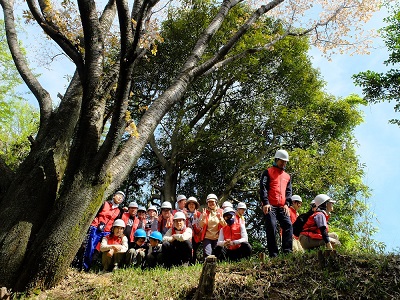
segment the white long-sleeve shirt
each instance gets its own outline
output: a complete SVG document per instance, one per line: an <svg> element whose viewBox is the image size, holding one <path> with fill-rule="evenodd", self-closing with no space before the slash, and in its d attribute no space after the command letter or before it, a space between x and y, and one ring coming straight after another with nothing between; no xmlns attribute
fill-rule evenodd
<svg viewBox="0 0 400 300"><path fill-rule="evenodd" d="M173 229L171 228L167 231L163 237L163 241L170 242L172 242L174 239L181 242L188 240L192 238L192 229L188 227L184 230L179 230L181 231L175 230L175 235L172 235L172 231Z"/></svg>
<svg viewBox="0 0 400 300"><path fill-rule="evenodd" d="M244 242L248 242L248 238L247 231L244 224L242 222L240 225L240 230L241 238L236 240L233 240L232 243L233 245L237 245L242 243ZM219 238L218 236L217 246L219 246L223 247L224 245L225 239L223 231L223 227L219 232ZM228 226L230 225L225 225Z"/></svg>
<svg viewBox="0 0 400 300"><path fill-rule="evenodd" d="M101 252L105 252L110 250L117 244L108 244L108 240L107 237L103 237L100 246L100 250ZM128 248L128 240L126 236L123 236L122 240L121 249L116 253L123 253L127 252Z"/></svg>

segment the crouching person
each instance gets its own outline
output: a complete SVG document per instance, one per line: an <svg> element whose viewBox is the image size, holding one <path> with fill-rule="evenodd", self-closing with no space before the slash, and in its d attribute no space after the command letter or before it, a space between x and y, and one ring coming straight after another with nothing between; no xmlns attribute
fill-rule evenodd
<svg viewBox="0 0 400 300"><path fill-rule="evenodd" d="M337 233L329 232L328 223L330 215L333 210L333 204L337 202L331 199L328 195L324 194L319 194L314 198L313 203L313 208L314 212L308 219L304 225L299 237L300 242L303 248L307 250L317 248L321 246L325 245L327 250L332 250L337 247L341 245Z"/></svg>
<svg viewBox="0 0 400 300"><path fill-rule="evenodd" d="M134 243L129 245L129 249L126 254L125 264L129 267L130 266L139 267L143 267L147 253L148 249L148 246L146 242L146 237L147 237L146 233L144 229L139 228L135 231L134 236Z"/></svg>
<svg viewBox="0 0 400 300"><path fill-rule="evenodd" d="M157 231L154 231L150 234L149 239L149 246L148 253L146 259L146 267L151 268L162 265L163 263L162 246L162 242L163 238L161 233Z"/></svg>
<svg viewBox="0 0 400 300"><path fill-rule="evenodd" d="M192 229L185 226L186 218L184 212L176 212L173 218L173 227L169 229L166 233L163 238L162 252L163 252L164 265L167 267L182 265L188 265L191 259L192 255Z"/></svg>
<svg viewBox="0 0 400 300"><path fill-rule="evenodd" d="M215 248L214 253L218 260L227 260L236 261L241 259L250 257L252 252L251 246L248 242L248 237L246 229L244 223L239 221L235 217L235 213L234 208L228 207L223 210L223 217L227 224L228 225L220 229L219 236L217 243L217 247Z"/></svg>
<svg viewBox="0 0 400 300"><path fill-rule="evenodd" d="M102 238L100 246L100 250L102 253L102 259L103 271L113 271L121 267L128 247L128 241L127 237L123 234L125 227L125 223L122 219L117 219L113 224L111 234L106 236Z"/></svg>

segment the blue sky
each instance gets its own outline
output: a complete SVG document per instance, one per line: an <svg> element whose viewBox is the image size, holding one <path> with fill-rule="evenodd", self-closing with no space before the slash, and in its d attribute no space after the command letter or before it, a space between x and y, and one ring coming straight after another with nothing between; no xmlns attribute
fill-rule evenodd
<svg viewBox="0 0 400 300"><path fill-rule="evenodd" d="M390 118L400 118L400 114L395 114L393 108L394 104L385 103L363 107L365 120L363 124L357 127L355 131L355 136L359 144L357 152L361 163L366 164L364 182L372 189L372 196L368 201L371 210L376 216L374 224L380 231L373 237L377 240L384 242L387 246L387 251L400 250L400 235L395 233L394 229L398 228L396 200L400 192L400 186L397 182L397 177L400 171L400 157L397 152L400 147L400 128L396 125L387 124ZM309 53L313 58L314 67L319 68L323 78L327 82L326 91L331 94L338 97L345 97L352 93L362 94L360 88L354 86L351 76L359 72L369 70L384 72L385 68L383 61L387 58L388 54L383 42L377 39L370 55L356 55L352 56L346 55L334 55L331 62L322 57L321 53L314 49ZM56 96L58 92L64 93L66 82L64 76L71 73L73 69L72 63L64 59L53 63L50 70L43 68L35 69L42 74L40 80L44 87L48 89L52 96L53 100L57 100ZM366 27L378 29L384 25L383 18L387 13L381 12L376 14ZM38 44L36 40L29 44L30 49L36 53L32 48L41 49L42 45Z"/></svg>
<svg viewBox="0 0 400 300"><path fill-rule="evenodd" d="M386 251L400 251L400 235L396 233L395 229L399 228L398 219L397 198L400 194L400 185L397 178L400 172L400 127L388 123L388 119L400 118L400 114L394 112L394 103L381 103L379 104L369 105L363 108L365 122L355 129L355 136L359 144L357 151L360 162L366 165L364 182L372 191L372 196L368 201L371 212L375 214L374 225L379 228L379 232L375 235L373 239L386 243ZM369 55L334 55L331 62L323 58L318 50L313 49L310 54L313 58L314 67L319 68L323 79L327 82L326 91L336 96L345 97L352 93L362 95L361 89L355 86L351 77L358 72L369 70L384 72L388 69L382 62L388 58L388 52L382 40L376 39L374 43L374 48ZM378 29L384 26L383 19L386 13L382 11L376 14L367 26Z"/></svg>

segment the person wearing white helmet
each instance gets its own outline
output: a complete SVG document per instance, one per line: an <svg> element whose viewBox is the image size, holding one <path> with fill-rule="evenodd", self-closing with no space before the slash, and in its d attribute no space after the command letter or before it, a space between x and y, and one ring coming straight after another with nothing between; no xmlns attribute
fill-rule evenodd
<svg viewBox="0 0 400 300"><path fill-rule="evenodd" d="M128 212L123 213L121 219L125 222L126 226L124 231L124 235L128 238L128 242L130 247L133 245L134 241L134 234L136 230L139 226L139 219L137 216L138 204L135 202L130 202L128 206Z"/></svg>
<svg viewBox="0 0 400 300"><path fill-rule="evenodd" d="M235 216L236 221L245 225L245 220L244 215L247 208L246 204L243 202L239 202L237 206L237 208Z"/></svg>
<svg viewBox="0 0 400 300"><path fill-rule="evenodd" d="M125 193L121 191L115 192L111 201L107 201L103 203L94 219L91 224L88 231L84 246L79 250L77 256L79 261L82 254L83 254L82 263L79 263L78 268L87 271L90 269L92 262L97 259L100 250L99 247L99 243L103 237L109 234L113 224L114 220L121 218L123 211L120 207L125 198Z"/></svg>
<svg viewBox="0 0 400 300"><path fill-rule="evenodd" d="M308 219L304 225L299 237L300 243L304 249L313 249L325 245L327 249L331 250L341 244L337 234L329 231L328 222L330 214L333 210L333 205L336 201L332 199L326 194L319 194L314 198L314 202L313 206L316 208L314 212Z"/></svg>
<svg viewBox="0 0 400 300"><path fill-rule="evenodd" d="M147 210L147 217L145 229L148 236L150 236L150 234L158 229L158 214L157 207L153 205L150 205Z"/></svg>
<svg viewBox="0 0 400 300"><path fill-rule="evenodd" d="M227 207L233 207L232 203L229 201L224 201L221 207L223 209L225 209Z"/></svg>
<svg viewBox="0 0 400 300"><path fill-rule="evenodd" d="M260 181L260 198L265 221L265 227L267 239L267 247L270 257L276 257L278 254L278 248L276 236L278 232L277 229L277 221L278 221L282 230L282 244L281 249L283 253L291 253L293 240L292 237L293 233L292 224L290 220L290 212L289 207L292 191L291 176L285 172L286 165L289 160L289 156L287 151L281 149L276 151L273 165L263 172Z"/></svg>
<svg viewBox="0 0 400 300"><path fill-rule="evenodd" d="M215 249L214 253L218 260L222 261L227 259L234 261L250 257L252 252L252 248L248 242L248 237L246 229L244 223L239 223L235 217L235 210L230 207L226 207L223 211L223 217L227 224L227 225L220 229L219 234L217 245Z"/></svg>
<svg viewBox="0 0 400 300"><path fill-rule="evenodd" d="M185 207L187 211L187 215L186 226L187 226L192 229L192 235L193 235L192 239L193 253L191 261L191 264L195 264L195 263L197 259L197 251L199 246L201 242L201 229L199 226L199 221L201 216L201 212L198 210L200 206L196 198L192 196L188 198L186 202Z"/></svg>
<svg viewBox="0 0 400 300"><path fill-rule="evenodd" d="M290 210L290 218L293 225L299 215L299 213L298 212L302 205L302 198L298 195L293 195L291 198L291 204L289 208ZM296 252L304 252L304 251L299 241L299 238L293 235L293 251Z"/></svg>
<svg viewBox="0 0 400 300"><path fill-rule="evenodd" d="M180 211L185 213L186 215L186 210L185 206L187 199L185 195L179 195L177 196L176 205L176 209L172 211L173 216L176 212Z"/></svg>
<svg viewBox="0 0 400 300"><path fill-rule="evenodd" d="M138 227L144 229L145 229L146 223L146 208L143 206L139 206L137 216L139 219L139 223Z"/></svg>
<svg viewBox="0 0 400 300"><path fill-rule="evenodd" d="M201 239L203 243L203 254L204 258L212 254L217 244L219 234L219 230L226 225L226 223L222 216L223 210L218 207L217 203L218 197L214 194L209 194L207 197L207 208L203 210L203 212L200 218L199 226L202 230L201 235Z"/></svg>
<svg viewBox="0 0 400 300"><path fill-rule="evenodd" d="M103 272L112 271L117 269L122 266L124 260L125 254L128 249L128 241L127 237L123 234L125 227L125 222L121 219L116 219L113 224L111 234L108 235L102 238L100 247L100 251L103 253L102 258Z"/></svg>
<svg viewBox="0 0 400 300"><path fill-rule="evenodd" d="M166 201L162 203L161 208L161 213L159 217L158 218L158 227L157 231L158 231L163 235L173 226L173 222L172 207L171 203L167 201Z"/></svg>
<svg viewBox="0 0 400 300"><path fill-rule="evenodd" d="M192 256L192 229L186 226L186 215L182 212L176 212L173 218L173 227L169 229L163 237L163 241L162 250L164 262L165 266L168 268L172 266L184 265L188 265L190 263Z"/></svg>

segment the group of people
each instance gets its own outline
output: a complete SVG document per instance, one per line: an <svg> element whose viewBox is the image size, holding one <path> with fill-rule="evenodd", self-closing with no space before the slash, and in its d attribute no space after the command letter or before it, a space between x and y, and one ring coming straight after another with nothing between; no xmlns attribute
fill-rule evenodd
<svg viewBox="0 0 400 300"><path fill-rule="evenodd" d="M125 194L121 191L117 191L111 200L104 203L91 224L83 248L82 268L86 271L90 269L93 259L100 254L104 271L110 271L125 266L149 267L164 266L168 268L172 266L194 264L197 259L198 248L202 244L204 257L214 254L220 260L238 260L252 256L252 248L248 241L244 214L247 208L245 203L239 202L235 210L231 202L223 202L221 209L218 205L218 197L214 194L209 194L206 199L206 207L201 212L199 203L195 197L177 196L176 210L169 201L162 202L159 215L157 207L152 205L147 208L140 206L135 202L130 202L126 209L119 207L125 199ZM276 152L273 165L262 173L260 184L260 197L264 216L267 241L267 249L270 257L276 257L279 252L277 241L277 223L279 223L282 244L280 248L283 253L289 253L293 251L302 251L326 245L327 249L332 249L340 244L337 234L329 232L328 220L335 201L325 194L317 195L311 203L310 213L299 235L293 236L293 226L298 216L298 212L303 202L299 195L292 195L291 176L284 171L289 158L287 151L281 149Z"/></svg>
<svg viewBox="0 0 400 300"><path fill-rule="evenodd" d="M302 204L302 198L298 195L292 195L292 189L291 176L285 172L286 165L289 160L289 155L286 150L280 149L275 152L273 165L263 172L260 181L260 197L262 204L262 210L264 215L267 240L267 248L270 257L276 257L279 251L276 238L277 232L277 221L281 229L281 249L283 253L290 253L293 251L302 251L319 247L324 245L329 249L339 246L340 242L337 234L329 232L328 222L330 214L333 210L333 205L336 201L332 199L326 194L319 194L311 202L310 213L308 218L303 226L299 238L293 235L293 225L299 215L298 211Z"/></svg>
<svg viewBox="0 0 400 300"><path fill-rule="evenodd" d="M249 243L243 214L246 209L245 203L239 203L235 211L231 202L225 201L221 208L217 204L218 197L214 194L209 194L206 199L207 207L200 212L200 205L195 197L187 198L183 195L178 195L176 209L172 209L172 204L166 201L161 204L160 216L155 206L149 206L147 210L135 202L131 202L126 209L120 208L120 204L124 201L125 195L122 191L117 191L113 196L112 200L104 203L91 224L83 248L82 268L87 271L91 268L92 261L100 254L104 271L111 271L119 268L132 266L144 268L148 267L163 266L168 268L173 266L194 264L197 259L197 252L200 244L202 244L204 257L213 254L220 260L237 260L251 256L252 249Z"/></svg>

